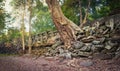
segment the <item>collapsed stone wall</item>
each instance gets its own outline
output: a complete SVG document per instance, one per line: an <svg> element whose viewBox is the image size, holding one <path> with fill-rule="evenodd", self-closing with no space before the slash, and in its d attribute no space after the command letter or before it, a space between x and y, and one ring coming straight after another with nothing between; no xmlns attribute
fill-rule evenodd
<svg viewBox="0 0 120 71"><path fill-rule="evenodd" d="M105 57L100 59L114 58L112 57L119 58L120 56L120 14L116 15L115 15L108 17L101 18L97 20L93 21L95 22L90 22L93 24L91 25L85 26L81 29L85 32L79 32L76 34L77 38L77 41L72 43L72 48L68 49L64 49L64 47L63 43L60 39L60 37L57 31L50 31L42 33L36 35L32 35L32 47L36 49L32 50L32 53L38 56L42 55L47 56L60 56L68 58L75 57L87 57L96 56L98 58L97 56L100 56ZM11 43L12 45L9 46L17 48L17 50L22 49L22 44L20 38L18 38L11 41ZM9 47L5 44L1 43L0 45L0 49L2 45L4 47ZM28 43L28 41L26 38L26 48ZM36 48L37 47L39 48Z"/></svg>
<svg viewBox="0 0 120 71"><path fill-rule="evenodd" d="M86 26L81 29L85 32L79 32L77 35L77 41L75 42L73 42L73 47L69 49L68 50L64 49L64 45L60 42L59 41L55 43L55 44L51 46L53 47L48 47L50 48L46 51L47 52L43 54L46 56L60 56L68 58L75 57L92 57L90 56L94 57L94 56L98 58L100 57L102 59L110 59L114 57L115 58L119 58L120 56L120 14L116 15L114 15L112 16L99 19L93 22L92 21L92 26ZM37 50L36 52L34 51L36 55L42 55L41 50Z"/></svg>

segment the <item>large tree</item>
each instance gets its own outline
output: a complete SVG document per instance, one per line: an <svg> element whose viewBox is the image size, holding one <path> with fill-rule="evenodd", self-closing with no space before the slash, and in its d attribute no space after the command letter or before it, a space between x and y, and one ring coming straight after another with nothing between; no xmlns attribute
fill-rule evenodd
<svg viewBox="0 0 120 71"><path fill-rule="evenodd" d="M75 35L77 31L80 31L80 28L70 20L66 17L64 15L59 4L58 0L46 0L46 2L48 5L49 9L51 13L52 18L56 28L57 28L58 31L60 35L62 40L67 48L70 48L71 46L72 41L75 41L76 40L76 36Z"/></svg>

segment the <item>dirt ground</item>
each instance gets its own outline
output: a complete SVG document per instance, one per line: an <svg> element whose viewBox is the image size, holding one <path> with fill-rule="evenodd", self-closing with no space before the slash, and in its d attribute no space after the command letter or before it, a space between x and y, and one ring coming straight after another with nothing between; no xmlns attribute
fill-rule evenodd
<svg viewBox="0 0 120 71"><path fill-rule="evenodd" d="M79 58L67 59L56 57L39 57L39 58L28 56L7 56L3 57L0 57L0 71L120 71L120 59L116 60L105 60L93 59Z"/></svg>

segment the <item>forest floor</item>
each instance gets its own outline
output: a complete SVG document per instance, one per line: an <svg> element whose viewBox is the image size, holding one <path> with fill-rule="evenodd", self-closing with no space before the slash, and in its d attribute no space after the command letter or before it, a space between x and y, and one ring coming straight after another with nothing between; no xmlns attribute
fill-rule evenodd
<svg viewBox="0 0 120 71"><path fill-rule="evenodd" d="M120 59L116 60L106 60L92 59L80 58L66 59L58 57L38 57L38 58L28 55L24 55L22 56L1 56L0 59L0 71L120 71Z"/></svg>

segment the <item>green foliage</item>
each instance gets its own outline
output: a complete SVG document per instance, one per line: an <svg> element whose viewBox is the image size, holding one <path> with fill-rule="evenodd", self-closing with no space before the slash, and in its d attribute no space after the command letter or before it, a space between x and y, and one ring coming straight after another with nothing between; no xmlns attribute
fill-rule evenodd
<svg viewBox="0 0 120 71"><path fill-rule="evenodd" d="M5 12L3 8L4 5L3 0L0 0L0 34L2 34L3 30L5 27L5 16L6 16Z"/></svg>
<svg viewBox="0 0 120 71"><path fill-rule="evenodd" d="M87 18L87 22L88 21L94 20L101 17L107 16L110 12L111 11L115 10L116 8L119 9L120 9L120 0L90 0L90 7L88 11L89 13ZM79 0L63 0L64 3L62 5L62 9L66 17L67 17L71 20L77 24L79 24L80 18L79 4ZM82 9L83 17L85 16L85 9L87 9L88 4L88 0L80 0L81 2Z"/></svg>
<svg viewBox="0 0 120 71"><path fill-rule="evenodd" d="M76 1L77 0L65 0L62 6L62 10L64 14L67 18L71 20L77 24L79 24L79 14L78 16L79 11L78 7L78 3L76 4L75 5Z"/></svg>
<svg viewBox="0 0 120 71"><path fill-rule="evenodd" d="M35 19L32 24L32 30L34 33L38 33L52 30L55 30L55 28L51 18L51 16L48 10L47 6L45 6L39 1L35 2L38 4L33 8L33 15Z"/></svg>
<svg viewBox="0 0 120 71"><path fill-rule="evenodd" d="M11 40L15 38L20 37L20 33L18 29L13 27L9 28L8 29L7 35L9 41L10 40Z"/></svg>
<svg viewBox="0 0 120 71"><path fill-rule="evenodd" d="M20 33L18 29L13 27L5 29L7 30L7 31L1 34L0 37L0 42L5 41L3 42L8 42L15 38L16 38L20 37Z"/></svg>
<svg viewBox="0 0 120 71"><path fill-rule="evenodd" d="M26 5L27 1L28 0L12 0L11 3L12 6L16 9L19 7Z"/></svg>

